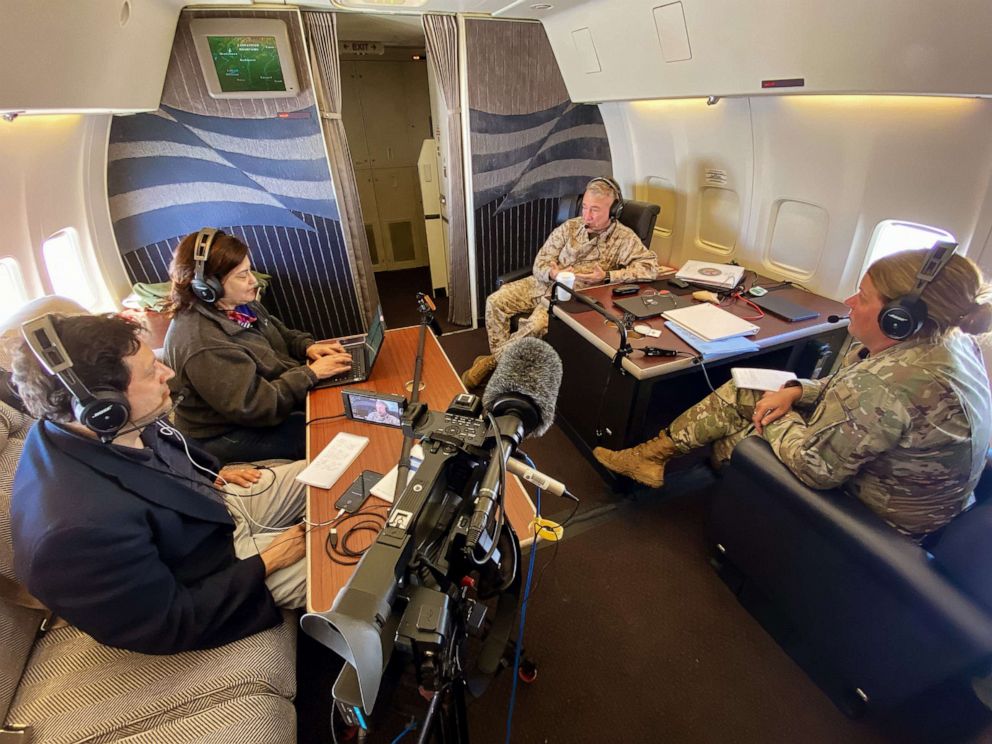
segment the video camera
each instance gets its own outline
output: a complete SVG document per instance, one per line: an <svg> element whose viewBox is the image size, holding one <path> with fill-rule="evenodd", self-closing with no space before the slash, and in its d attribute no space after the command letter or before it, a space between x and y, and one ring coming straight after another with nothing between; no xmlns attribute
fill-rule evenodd
<svg viewBox="0 0 992 744"><path fill-rule="evenodd" d="M461 653L468 635L481 636L488 608L484 601L497 597L496 610L475 665L483 677L496 672L504 653L518 603L521 581L519 541L506 519L502 501L507 459L527 434L542 435L553 421L555 400L561 377L561 361L549 345L536 339L523 339L508 347L487 388L484 401L469 393L458 394L444 412L430 411L423 403L412 403L403 416L404 434L419 439L425 458L390 511L386 524L327 613L306 613L300 623L305 632L340 655L347 662L333 688L334 699L346 720L362 725L376 703L386 667L396 646L413 657L419 687L433 695L429 719L443 694L454 693L458 729L464 730L464 696L467 664Z"/></svg>

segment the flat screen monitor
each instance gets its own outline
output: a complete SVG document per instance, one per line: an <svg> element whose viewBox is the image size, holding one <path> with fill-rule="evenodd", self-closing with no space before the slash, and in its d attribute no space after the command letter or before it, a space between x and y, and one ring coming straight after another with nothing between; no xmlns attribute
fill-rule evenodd
<svg viewBox="0 0 992 744"><path fill-rule="evenodd" d="M286 25L282 20L245 18L191 19L190 30L209 95L216 99L237 98L266 98L293 97L300 93Z"/></svg>

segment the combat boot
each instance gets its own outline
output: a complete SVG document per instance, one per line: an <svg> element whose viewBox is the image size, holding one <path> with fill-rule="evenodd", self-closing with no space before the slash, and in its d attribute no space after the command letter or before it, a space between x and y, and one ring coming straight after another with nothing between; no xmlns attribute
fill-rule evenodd
<svg viewBox="0 0 992 744"><path fill-rule="evenodd" d="M484 383L496 368L496 360L494 356L490 355L481 355L476 358L470 368L461 374L461 381L467 390L471 390L478 387Z"/></svg>
<svg viewBox="0 0 992 744"><path fill-rule="evenodd" d="M628 477L640 483L655 488L660 488L664 482L664 471L667 461L682 451L664 430L659 436L637 446L616 452L599 446L593 450L594 457L608 470Z"/></svg>

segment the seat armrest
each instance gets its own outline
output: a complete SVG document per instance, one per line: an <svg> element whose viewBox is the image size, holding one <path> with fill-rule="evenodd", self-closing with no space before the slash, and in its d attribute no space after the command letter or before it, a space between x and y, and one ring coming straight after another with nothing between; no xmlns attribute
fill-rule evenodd
<svg viewBox="0 0 992 744"><path fill-rule="evenodd" d="M496 281L496 287L500 287L511 282L524 278L532 273L532 267L526 266L497 276Z"/></svg>

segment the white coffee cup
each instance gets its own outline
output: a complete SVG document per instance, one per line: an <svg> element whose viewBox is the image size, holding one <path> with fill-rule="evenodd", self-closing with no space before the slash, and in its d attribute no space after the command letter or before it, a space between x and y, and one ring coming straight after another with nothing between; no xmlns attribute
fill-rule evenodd
<svg viewBox="0 0 992 744"><path fill-rule="evenodd" d="M575 280L575 276L574 272L568 271L559 271L556 276L556 281L570 288L574 286ZM557 296L557 300L563 302L572 299L571 293L560 288L556 288Z"/></svg>

